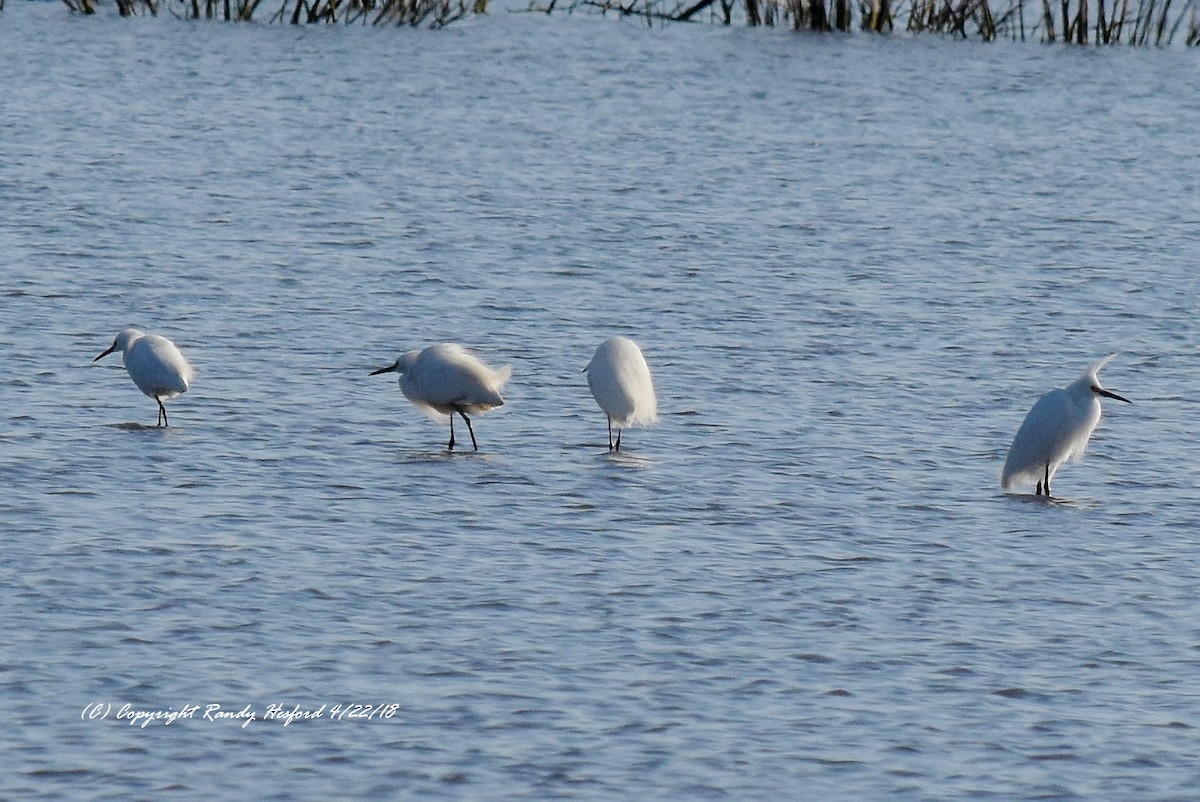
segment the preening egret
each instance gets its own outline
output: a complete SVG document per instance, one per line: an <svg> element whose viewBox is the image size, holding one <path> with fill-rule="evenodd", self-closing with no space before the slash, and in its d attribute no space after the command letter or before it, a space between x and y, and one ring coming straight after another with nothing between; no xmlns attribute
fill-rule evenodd
<svg viewBox="0 0 1200 802"><path fill-rule="evenodd" d="M617 336L602 343L585 369L590 390L608 420L609 451L620 450L622 428L638 425L647 426L657 422L657 403L649 368L638 345L629 339ZM617 425L617 438L614 446L611 430Z"/></svg>
<svg viewBox="0 0 1200 802"><path fill-rule="evenodd" d="M94 362L118 350L122 352L124 365L131 379L142 392L156 401L159 409L156 426L169 426L164 401L188 391L194 373L193 369L175 345L167 338L130 328L119 333L110 347L94 359Z"/></svg>
<svg viewBox="0 0 1200 802"><path fill-rule="evenodd" d="M1036 483L1036 494L1051 497L1050 482L1059 467L1070 458L1081 459L1090 437L1101 416L1100 395L1132 404L1128 399L1104 389L1099 383L1098 373L1115 353L1096 362L1078 379L1066 387L1052 390L1040 398L1025 417L1010 448L1001 476L1002 488L1007 490L1018 484Z"/></svg>
<svg viewBox="0 0 1200 802"><path fill-rule="evenodd" d="M465 350L461 345L448 343L407 352L400 355L392 365L372 371L371 376L393 371L399 373L399 385L403 395L424 411L450 416L450 436L448 449L452 451L455 445L454 426L454 413L458 414L467 424L474 449L479 450L468 414L482 413L505 403L500 393L511 374L511 367L493 369Z"/></svg>

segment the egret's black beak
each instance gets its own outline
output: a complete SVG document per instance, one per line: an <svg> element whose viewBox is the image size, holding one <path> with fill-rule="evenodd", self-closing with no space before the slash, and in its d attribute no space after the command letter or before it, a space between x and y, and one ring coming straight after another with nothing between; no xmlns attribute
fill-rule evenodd
<svg viewBox="0 0 1200 802"><path fill-rule="evenodd" d="M1110 391L1097 387L1092 387L1093 391L1099 395L1121 401L1126 403L1133 404L1130 400Z"/></svg>
<svg viewBox="0 0 1200 802"><path fill-rule="evenodd" d="M98 361L102 358L112 353L117 349L117 345L115 341L114 344L105 351L97 356L93 361L94 362Z"/></svg>
<svg viewBox="0 0 1200 802"><path fill-rule="evenodd" d="M398 362L389 366L372 371L369 375L376 375L388 372L395 372L398 368Z"/></svg>

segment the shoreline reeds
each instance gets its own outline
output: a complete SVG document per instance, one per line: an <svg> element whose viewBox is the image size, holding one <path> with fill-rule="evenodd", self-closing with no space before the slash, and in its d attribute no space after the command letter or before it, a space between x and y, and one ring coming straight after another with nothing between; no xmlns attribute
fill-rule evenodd
<svg viewBox="0 0 1200 802"><path fill-rule="evenodd" d="M1200 46L1200 0L1040 0L1040 5L1026 9L1026 0L857 0L856 8L850 0L568 0L551 0L548 5L530 5L530 10L549 13L557 9L571 12L582 9L642 18L649 22L708 20L723 25L784 26L799 30L847 32L856 28L877 33L891 32L901 20L905 30L914 33L934 33L990 41L998 38L1101 45L1165 46L1174 43L1182 32L1185 45Z"/></svg>
<svg viewBox="0 0 1200 802"><path fill-rule="evenodd" d="M823 32L860 30L888 34L901 22L910 33L932 33L990 41L999 38L1091 45L1167 46L1180 39L1188 46L1200 46L1200 0L1040 0L1040 5L1027 7L1038 0L547 0L534 0L527 9L543 13L587 11L641 18L648 24L705 20L724 25L771 26ZM353 24L439 28L471 15L486 14L489 0L267 0L268 21L296 24ZM262 13L263 0L166 0L168 12L183 18L250 21ZM161 0L114 0L119 15L159 14ZM62 0L74 13L93 14L102 0Z"/></svg>
<svg viewBox="0 0 1200 802"><path fill-rule="evenodd" d="M270 23L285 22L293 24L365 24L377 26L442 27L473 13L478 14L486 13L488 0L277 0L278 4L267 18ZM204 19L247 22L252 21L261 8L264 0L167 0L167 10L175 16L186 19ZM159 0L113 0L121 17L145 14L156 16L160 13ZM62 0L74 12L87 15L96 13L99 0ZM268 0L267 9L274 5Z"/></svg>

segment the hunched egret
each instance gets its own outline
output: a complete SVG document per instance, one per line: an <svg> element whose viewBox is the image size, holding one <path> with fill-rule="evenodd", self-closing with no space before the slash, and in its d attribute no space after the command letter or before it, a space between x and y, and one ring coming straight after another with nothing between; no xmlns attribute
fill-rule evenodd
<svg viewBox="0 0 1200 802"><path fill-rule="evenodd" d="M457 344L447 343L402 353L392 365L372 371L370 376L394 371L399 374L399 386L404 396L424 411L450 416L450 437L447 450L453 450L455 444L454 417L456 413L466 422L474 449L479 450L468 414L482 413L504 404L501 391L511 374L511 367L493 369Z"/></svg>
<svg viewBox="0 0 1200 802"><path fill-rule="evenodd" d="M629 339L620 336L610 338L601 344L584 370L592 394L608 420L609 451L620 451L622 429L637 425L647 426L657 422L657 402L649 368L638 345ZM617 428L617 437L614 445L612 434L614 424Z"/></svg>
<svg viewBox="0 0 1200 802"><path fill-rule="evenodd" d="M156 426L169 426L163 401L187 392L195 371L172 341L164 337L130 328L119 333L110 347L95 358L93 363L117 350L122 352L124 365L131 379L142 392L156 401L159 409Z"/></svg>

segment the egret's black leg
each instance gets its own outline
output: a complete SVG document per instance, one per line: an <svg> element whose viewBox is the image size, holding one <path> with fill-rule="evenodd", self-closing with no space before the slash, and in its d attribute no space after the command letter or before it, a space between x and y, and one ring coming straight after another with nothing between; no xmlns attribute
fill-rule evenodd
<svg viewBox="0 0 1200 802"><path fill-rule="evenodd" d="M473 447L475 451L478 451L477 443L473 432L473 428L470 420L462 410L458 410L459 414L466 423L470 434Z"/></svg>
<svg viewBox="0 0 1200 802"><path fill-rule="evenodd" d="M448 445L448 450L452 451L455 445L454 426L454 416L452 412L450 415L450 437Z"/></svg>
<svg viewBox="0 0 1200 802"><path fill-rule="evenodd" d="M621 438L622 430L618 428L616 443L614 451L619 451L621 444Z"/></svg>
<svg viewBox="0 0 1200 802"><path fill-rule="evenodd" d="M169 426L166 410L161 400L158 396L154 396L158 405L160 413L160 417L156 419L156 425ZM161 424L159 423L159 419L161 419Z"/></svg>
<svg viewBox="0 0 1200 802"><path fill-rule="evenodd" d="M611 452L614 448L612 437L612 430L611 417L606 415L607 422L608 426L608 448Z"/></svg>

